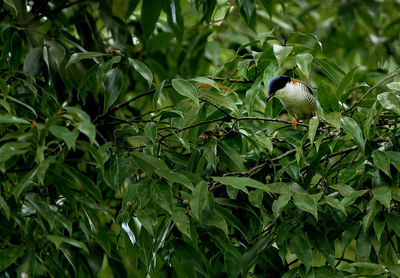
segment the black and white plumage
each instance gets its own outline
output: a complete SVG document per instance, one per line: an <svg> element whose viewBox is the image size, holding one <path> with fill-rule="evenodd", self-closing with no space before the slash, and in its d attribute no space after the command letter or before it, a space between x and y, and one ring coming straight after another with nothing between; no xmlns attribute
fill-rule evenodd
<svg viewBox="0 0 400 278"><path fill-rule="evenodd" d="M289 114L296 119L308 120L314 115L317 109L317 101L315 96L311 89L303 82L299 80L291 78L285 75L281 75L274 78L269 82L268 89L268 93L267 102L274 96L278 97Z"/></svg>

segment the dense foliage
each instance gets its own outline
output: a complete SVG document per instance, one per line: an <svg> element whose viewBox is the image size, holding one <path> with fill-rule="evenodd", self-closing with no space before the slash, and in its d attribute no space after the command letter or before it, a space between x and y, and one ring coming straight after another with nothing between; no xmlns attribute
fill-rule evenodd
<svg viewBox="0 0 400 278"><path fill-rule="evenodd" d="M399 205L400 199L399 83L400 45L399 2L363 0L342 1L206 0L92 0L62 0L40 1L4 0L0 9L0 271L2 277L338 277L365 275L399 277L400 221ZM318 115L294 130L278 98L266 103L266 87L272 77L283 73L305 81L313 87L320 104Z"/></svg>

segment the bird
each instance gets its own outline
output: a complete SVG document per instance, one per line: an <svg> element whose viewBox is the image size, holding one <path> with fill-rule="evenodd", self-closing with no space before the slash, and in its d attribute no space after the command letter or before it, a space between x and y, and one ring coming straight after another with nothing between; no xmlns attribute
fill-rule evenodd
<svg viewBox="0 0 400 278"><path fill-rule="evenodd" d="M267 102L273 97L275 96L279 99L290 116L293 118L292 123L293 128L297 131L297 126L298 120L309 120L313 115L317 113L317 100L313 92L309 86L305 83L297 79L291 78L285 75L280 75L273 78L269 83L268 87L268 91Z"/></svg>

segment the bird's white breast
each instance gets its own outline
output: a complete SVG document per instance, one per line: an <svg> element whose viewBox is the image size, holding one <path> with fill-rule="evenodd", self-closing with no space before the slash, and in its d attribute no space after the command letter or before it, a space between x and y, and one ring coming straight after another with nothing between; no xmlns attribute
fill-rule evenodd
<svg viewBox="0 0 400 278"><path fill-rule="evenodd" d="M275 96L279 98L289 113L293 114L297 118L310 118L315 109L315 105L309 104L311 103L305 100L313 98L305 85L300 82L292 83L294 82L289 82L285 87L280 90L276 92Z"/></svg>
<svg viewBox="0 0 400 278"><path fill-rule="evenodd" d="M283 102L287 105L293 104L296 105L304 103L304 99L309 92L305 91L308 90L300 83L294 83L290 82L282 89L278 91L277 90L276 96Z"/></svg>

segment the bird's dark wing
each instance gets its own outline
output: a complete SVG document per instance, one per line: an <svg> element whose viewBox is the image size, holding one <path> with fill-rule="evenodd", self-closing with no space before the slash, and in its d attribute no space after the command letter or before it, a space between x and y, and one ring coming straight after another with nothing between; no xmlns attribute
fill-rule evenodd
<svg viewBox="0 0 400 278"><path fill-rule="evenodd" d="M304 82L302 81L298 81L300 82L306 87L308 92L313 96L315 97L315 95L311 88Z"/></svg>

